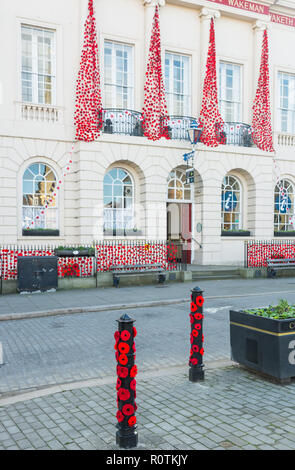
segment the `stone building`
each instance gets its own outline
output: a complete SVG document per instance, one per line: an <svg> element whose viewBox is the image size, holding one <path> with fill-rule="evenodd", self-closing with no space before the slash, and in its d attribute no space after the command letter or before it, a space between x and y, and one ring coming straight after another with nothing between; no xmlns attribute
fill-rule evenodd
<svg viewBox="0 0 295 470"><path fill-rule="evenodd" d="M293 229L290 219L294 212L295 170L295 57L295 6L292 0L159 0L95 0L104 120L103 131L96 142L75 142L70 171L63 177L75 137L74 117L76 81L83 41L84 24L87 14L87 0L52 0L48 3L37 0L12 0L0 4L0 29L2 65L0 80L0 244L81 244L103 239L171 239L188 246L191 263L242 265L245 240L271 239ZM213 16L215 24L218 84L220 109L225 123L226 143L213 149L199 143L194 161L195 179L194 184L185 184L185 164L183 154L191 151L187 130L200 111L208 45L210 20ZM151 141L140 135L140 114L143 107L145 74L155 4L159 4L162 47L162 63L169 117L170 140ZM285 206L278 199L273 154L259 150L252 144L250 128L261 55L262 33L268 28L270 55L270 84L275 153L280 178L288 196ZM56 188L62 182L48 209L43 213L44 200L52 187ZM28 233L25 227L35 218L35 232ZM225 193L232 195L228 206L220 201Z"/></svg>

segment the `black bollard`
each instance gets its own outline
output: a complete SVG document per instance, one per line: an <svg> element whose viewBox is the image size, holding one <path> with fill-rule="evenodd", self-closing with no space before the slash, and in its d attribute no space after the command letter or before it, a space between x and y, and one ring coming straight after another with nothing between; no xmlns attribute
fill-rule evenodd
<svg viewBox="0 0 295 470"><path fill-rule="evenodd" d="M189 372L189 381L195 382L204 380L203 359L204 350L203 347L204 338L203 333L203 302L204 304L203 291L199 287L195 287L192 291L191 300L190 318L191 326L191 333L190 338L191 346L189 364L190 367Z"/></svg>
<svg viewBox="0 0 295 470"><path fill-rule="evenodd" d="M134 338L137 333L133 323L136 321L125 314L118 319L118 331L114 334L116 342L115 346L117 363L117 406L118 410L116 416L118 421L117 426L118 430L116 433L116 443L119 447L126 448L136 447L138 443L138 437L135 412L137 408L135 400L136 396L136 383L137 367L135 364L135 347Z"/></svg>

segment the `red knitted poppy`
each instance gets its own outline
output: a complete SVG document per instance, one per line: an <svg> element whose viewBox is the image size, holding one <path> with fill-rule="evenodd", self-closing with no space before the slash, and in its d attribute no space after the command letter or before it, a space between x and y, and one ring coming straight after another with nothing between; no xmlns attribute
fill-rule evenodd
<svg viewBox="0 0 295 470"><path fill-rule="evenodd" d="M123 366L127 364L128 363L128 359L126 355L124 354L120 354L118 359L119 363L123 365Z"/></svg>
<svg viewBox="0 0 295 470"><path fill-rule="evenodd" d="M127 341L130 339L130 335L131 336L129 331L125 330L124 329L121 333L121 338L123 341Z"/></svg>
<svg viewBox="0 0 295 470"><path fill-rule="evenodd" d="M130 398L130 394L129 390L122 388L120 388L118 392L118 398L123 401L125 401L129 399Z"/></svg>
<svg viewBox="0 0 295 470"><path fill-rule="evenodd" d="M131 368L130 373L130 377L134 378L137 374L138 370L136 365L135 365Z"/></svg>
<svg viewBox="0 0 295 470"><path fill-rule="evenodd" d="M120 378L126 378L128 375L128 369L129 368L125 367L118 366L117 373Z"/></svg>
<svg viewBox="0 0 295 470"><path fill-rule="evenodd" d="M122 412L119 410L118 409L116 416L119 423L120 423L124 420L124 416Z"/></svg>
<svg viewBox="0 0 295 470"><path fill-rule="evenodd" d="M118 348L120 352L120 353L124 354L128 354L128 353L130 349L129 345L126 343L122 343L124 342L120 343L119 342Z"/></svg>
<svg viewBox="0 0 295 470"><path fill-rule="evenodd" d="M120 379L119 378L117 379L116 390L118 391L120 388L122 383Z"/></svg>
<svg viewBox="0 0 295 470"><path fill-rule="evenodd" d="M134 407L130 404L125 404L124 406L123 404L122 410L123 414L127 416L129 416L133 414L134 414Z"/></svg>
<svg viewBox="0 0 295 470"><path fill-rule="evenodd" d="M135 425L137 421L137 420L135 416L133 416L129 418L128 421L128 425L131 427Z"/></svg>
<svg viewBox="0 0 295 470"><path fill-rule="evenodd" d="M197 305L201 307L202 306L204 302L204 298L202 296L198 296L196 299L196 301L195 301Z"/></svg>

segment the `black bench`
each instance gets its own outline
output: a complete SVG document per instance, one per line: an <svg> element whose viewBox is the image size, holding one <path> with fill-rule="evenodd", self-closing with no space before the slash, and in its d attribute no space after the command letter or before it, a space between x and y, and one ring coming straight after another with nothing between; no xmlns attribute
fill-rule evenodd
<svg viewBox="0 0 295 470"><path fill-rule="evenodd" d="M282 269L287 269L291 268L295 269L295 258L287 259L288 258L284 259L267 259L267 276L270 278L274 278L276 275L276 271Z"/></svg>
<svg viewBox="0 0 295 470"><path fill-rule="evenodd" d="M162 264L135 264L133 265L118 265L110 266L110 270L113 275L113 284L115 287L119 287L120 277L123 275L134 275L138 276L151 273L155 273L158 274L158 282L163 284L166 278L165 274L163 274L164 270L162 267Z"/></svg>

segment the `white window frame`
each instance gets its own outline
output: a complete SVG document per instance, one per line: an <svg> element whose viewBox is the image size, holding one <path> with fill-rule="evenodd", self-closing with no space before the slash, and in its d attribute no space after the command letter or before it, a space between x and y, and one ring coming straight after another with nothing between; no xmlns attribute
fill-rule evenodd
<svg viewBox="0 0 295 470"><path fill-rule="evenodd" d="M283 178L274 186L274 198L273 213L274 213L273 217L274 231L286 231L286 235L290 230L293 231L294 229L293 225L290 222L290 217L293 217L295 214L295 187L293 182L288 178ZM283 189L283 190L287 192L287 197L289 196L288 187L292 187L292 194L293 198L291 200L291 209L284 213L275 211L276 205L276 198L280 193L280 191L276 191L276 188L279 188L280 185ZM275 223L275 217L278 216L278 221L281 216L285 217L285 222L281 223L279 221ZM288 230L283 230L279 228L283 224L286 229Z"/></svg>
<svg viewBox="0 0 295 470"><path fill-rule="evenodd" d="M194 185L192 184L185 184L185 171L179 168L177 168L172 170L169 174L167 178L167 202L184 203L192 203L194 199ZM182 186L178 188L182 190L182 197L181 199L173 198L169 198L169 189L174 189L174 194L176 197L176 193L177 187L175 183L180 182ZM190 193L190 198L185 200L184 195L184 191L189 189ZM174 186L169 188L169 184L173 181L174 181ZM177 172L181 173L181 174L180 178L177 174Z"/></svg>
<svg viewBox="0 0 295 470"><path fill-rule="evenodd" d="M239 210L225 211L221 206L221 230L238 230L242 229L243 219L243 190L242 185L239 179L235 175L229 174L224 177L222 182L221 189L221 205L222 203L222 199L224 188L228 187L228 186L232 187L237 182L239 189L237 190L231 190L234 192L239 194ZM230 222L225 222L224 217L225 214L231 214L231 218ZM233 215L232 214L238 215L239 221L233 223L232 219ZM229 179L232 178L236 181L229 185ZM224 228L226 225L230 225L229 229ZM238 227L233 228L233 225L238 225ZM226 180L226 185L225 183Z"/></svg>
<svg viewBox="0 0 295 470"><path fill-rule="evenodd" d="M134 110L135 88L134 84L135 82L135 45L131 43L127 42L120 41L105 37L103 42L104 46L103 51L103 68L104 72L103 77L104 103L105 108L123 109L127 109ZM111 83L106 83L106 72L105 53L106 43L112 44L112 50L114 51L114 46L126 46L131 49L130 62L130 68L131 70L130 75L131 79L126 88L128 89L127 102L127 106L122 107L118 106L116 95L116 87L124 87L124 85L118 85L116 82L116 54L112 51L111 79ZM112 86L112 105L110 106L106 104L106 86Z"/></svg>
<svg viewBox="0 0 295 470"><path fill-rule="evenodd" d="M122 231L134 230L135 224L135 184L134 179L131 174L128 170L122 167L118 166L114 166L107 171L104 176L103 183L103 222L104 232L112 231L113 232L118 232L120 233L113 236L120 236ZM107 197L111 197L113 203L115 195L113 194L114 178L111 186L112 188L112 196L106 196L104 188L105 183L104 178L113 170L121 170L125 172L129 177L132 183L125 186L132 186L131 209L127 208L104 208L104 198ZM114 223L114 213L118 212L123 214L122 215L123 226L114 226L113 221ZM112 215L112 227L105 227L106 210ZM126 216L131 218L130 221L131 221L130 226L127 227L124 222L124 212L126 212ZM124 200L124 195L121 196ZM124 189L124 183L123 186Z"/></svg>
<svg viewBox="0 0 295 470"><path fill-rule="evenodd" d="M243 87L244 64L234 61L226 59L220 58L218 62L218 96L220 112L223 118L227 122L243 122L243 95L244 97ZM240 81L240 86L239 101L227 100L222 100L221 97L222 87L221 72L221 68L222 64L227 65L235 66L239 67L240 73L239 79ZM223 103L228 101L231 103L235 103L239 105L239 110L237 118L234 115L234 119L228 120L224 114L223 109Z"/></svg>
<svg viewBox="0 0 295 470"><path fill-rule="evenodd" d="M165 50L164 54L163 71L165 87L167 107L170 115L181 116L191 116L192 102L191 75L192 71L192 59L191 55L183 53L170 50ZM178 93L180 94L174 92L174 70L173 63L174 57L179 57L179 59L186 58L188 61L188 65L187 78L182 81L183 85L183 93ZM175 97L178 95L183 97L183 107L184 111L179 113L175 111ZM169 65L169 77L167 78L166 73L166 60L168 54L171 58ZM168 80L169 83L167 87L167 81ZM186 89L187 87L187 93L185 93ZM182 69L185 71L185 68Z"/></svg>
<svg viewBox="0 0 295 470"><path fill-rule="evenodd" d="M27 103L37 104L43 106L56 106L56 99L57 92L56 88L57 62L57 50L56 46L57 42L57 29L51 27L45 26L38 24L33 24L29 22L25 21L19 21L20 31L20 91L21 101ZM23 28L28 28L32 30L38 31L47 31L53 33L52 44L52 72L50 76L52 77L51 98L51 103L44 103L39 101L38 76L45 75L38 72L38 56L37 33L33 33L32 42L32 101L23 101L22 86L23 81L22 78L22 47L23 49L22 34Z"/></svg>
<svg viewBox="0 0 295 470"><path fill-rule="evenodd" d="M44 165L49 168L46 174L50 171L54 174L55 180L55 188L57 188L58 184L58 176L55 170L52 165L44 161L40 160L36 160L29 163L25 166L22 172L21 187L22 205L21 203L22 211L22 216L21 221L22 229L26 229L28 226L30 229L41 228L48 229L59 230L59 199L60 197L59 190L55 189L55 206L51 207L49 202L48 209L44 208L44 205L26 205L22 202L25 195L32 194L33 196L37 193L28 193L24 191L24 181L32 181L28 179L24 180L24 176L27 170L29 170L32 165ZM55 211L55 227L50 227L46 226L46 216L49 211ZM24 215L25 209L29 208L33 214L33 218L25 224ZM47 195L46 199L48 200L50 196L47 192L47 188L45 185L45 190ZM34 222L33 226L31 223L32 219ZM35 219L38 214L39 219ZM41 214L41 211L44 211L44 214ZM39 234L42 236L42 233Z"/></svg>
<svg viewBox="0 0 295 470"><path fill-rule="evenodd" d="M288 71L279 69L276 71L277 87L277 115L278 115L277 119L278 131L282 133L290 134L295 135L295 71ZM286 75L294 77L294 109L281 107L281 82L280 75ZM286 114L293 113L293 117L290 121L288 116L287 120L287 130L283 130L282 121L282 111L284 110L288 112Z"/></svg>

